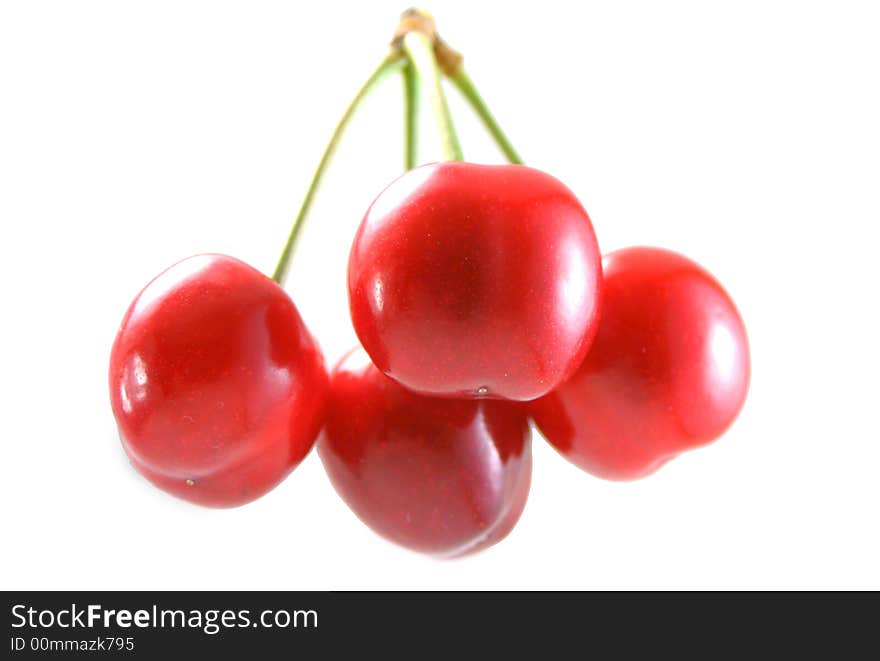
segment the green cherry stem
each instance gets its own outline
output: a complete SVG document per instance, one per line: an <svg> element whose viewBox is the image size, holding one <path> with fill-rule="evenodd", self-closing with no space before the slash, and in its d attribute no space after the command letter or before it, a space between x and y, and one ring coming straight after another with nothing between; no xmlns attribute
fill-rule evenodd
<svg viewBox="0 0 880 661"><path fill-rule="evenodd" d="M404 159L405 170L410 170L416 166L418 157L418 122L419 100L419 83L414 66L408 60L403 70L404 102L405 102L404 121L405 154Z"/></svg>
<svg viewBox="0 0 880 661"><path fill-rule="evenodd" d="M406 60L396 49L386 56L358 91L344 112L328 142L309 184L272 277L274 281L282 285L288 274L296 244L320 183L339 143L345 129L357 109L376 83L388 74L404 65Z"/></svg>
<svg viewBox="0 0 880 661"><path fill-rule="evenodd" d="M431 39L425 34L417 30L413 30L405 35L402 41L403 48L418 77L430 99L436 120L445 159L451 161L460 161L464 160L462 149L455 129L442 86L442 82Z"/></svg>
<svg viewBox="0 0 880 661"><path fill-rule="evenodd" d="M510 163L517 164L523 164L523 160L513 146L503 131L469 76L462 66L458 66L454 72L448 75L449 78L478 116L498 147Z"/></svg>

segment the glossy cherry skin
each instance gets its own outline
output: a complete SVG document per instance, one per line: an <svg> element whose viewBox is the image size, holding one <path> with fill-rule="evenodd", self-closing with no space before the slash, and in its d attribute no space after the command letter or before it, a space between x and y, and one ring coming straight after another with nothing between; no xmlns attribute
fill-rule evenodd
<svg viewBox="0 0 880 661"><path fill-rule="evenodd" d="M572 192L552 176L521 165L490 166L456 162L426 165L404 174L380 194L369 209L356 234L349 260L349 296L352 321L362 344L378 368L410 389L426 395L530 400L547 393L573 373L585 355L597 327L600 301L601 261L590 219Z"/></svg>
<svg viewBox="0 0 880 661"><path fill-rule="evenodd" d="M332 372L326 423L318 443L318 453L337 492L361 520L381 536L413 550L443 556L462 555L490 546L508 534L520 517L527 498L531 474L530 432L524 404L492 400L462 400L429 397L410 392L380 372L360 349L350 355Z"/></svg>
<svg viewBox="0 0 880 661"><path fill-rule="evenodd" d="M708 272L684 256L658 248L634 247L609 254L604 261L604 294L602 318L597 336L578 373L551 394L531 404L530 410L541 432L565 456L589 473L608 479L627 480L645 477L683 451L711 442L720 436L734 420L746 399L750 370L748 342L743 322L731 298Z"/></svg>
<svg viewBox="0 0 880 661"><path fill-rule="evenodd" d="M111 401L123 446L135 468L159 488L192 502L213 507L233 507L249 502L275 487L310 451L322 424L328 379L319 347L307 330L289 296L275 282L243 262L223 255L197 255L175 264L149 283L134 300L123 320L111 352L109 377Z"/></svg>

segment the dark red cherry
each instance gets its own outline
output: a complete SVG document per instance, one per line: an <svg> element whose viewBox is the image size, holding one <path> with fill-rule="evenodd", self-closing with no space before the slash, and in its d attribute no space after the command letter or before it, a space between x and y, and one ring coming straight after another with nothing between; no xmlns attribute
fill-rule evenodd
<svg viewBox="0 0 880 661"><path fill-rule="evenodd" d="M583 359L598 324L601 271L600 257L590 219L572 192L553 177L522 165L490 166L459 162L445 162L413 169L395 181L374 200L356 234L349 260L349 293L352 322L363 345L378 368L411 390L430 395L530 400L547 393L572 374Z"/></svg>
<svg viewBox="0 0 880 661"><path fill-rule="evenodd" d="M585 470L600 477L625 480L647 476L681 452L716 440L731 424L744 403L749 381L749 352L745 328L734 303L718 282L703 268L681 255L657 248L633 247L609 254L604 261L604 293L601 325L589 353L576 374L558 389L531 405L531 412L542 433L565 456Z"/></svg>
<svg viewBox="0 0 880 661"><path fill-rule="evenodd" d="M531 467L530 432L523 404L493 400L460 400L428 397L410 392L380 372L363 351L357 351L344 359L331 375L326 425L318 443L318 452L337 492L362 521L385 538L417 551L448 556L460 555L487 547L508 535L523 510L530 485Z"/></svg>
<svg viewBox="0 0 880 661"><path fill-rule="evenodd" d="M229 507L245 504L272 489L308 454L320 428L326 396L327 376L320 349L307 330L290 298L274 281L239 260L223 255L197 255L175 264L149 283L134 300L123 320L111 352L109 377L111 401L125 451L138 471L167 492L201 505Z"/></svg>

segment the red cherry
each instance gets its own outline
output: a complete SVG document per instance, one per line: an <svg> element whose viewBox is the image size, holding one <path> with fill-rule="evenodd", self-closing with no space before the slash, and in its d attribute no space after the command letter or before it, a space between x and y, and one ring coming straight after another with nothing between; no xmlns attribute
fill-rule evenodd
<svg viewBox="0 0 880 661"><path fill-rule="evenodd" d="M582 360L598 325L601 261L590 219L572 192L552 176L521 165L488 166L459 162L446 162L415 168L396 180L372 203L356 234L349 261L349 290L352 321L362 344L379 369L412 390L429 395L531 400L548 392L573 373Z"/></svg>
<svg viewBox="0 0 880 661"><path fill-rule="evenodd" d="M612 253L604 259L603 311L599 331L585 361L572 379L549 395L531 405L531 412L542 433L563 455L588 472L609 479L634 479L646 476L683 451L711 442L722 434L733 421L744 403L749 381L749 354L745 327L733 302L718 282L699 265L676 253L650 247L634 247Z"/></svg>
<svg viewBox="0 0 880 661"><path fill-rule="evenodd" d="M124 448L136 469L157 486L174 495L199 504L229 508L249 502L273 488L307 455L320 429L328 379L320 351L285 291L265 275L236 259L220 255L198 255L175 264L149 283L133 301L122 323L111 352L109 380L111 400Z"/></svg>
<svg viewBox="0 0 880 661"><path fill-rule="evenodd" d="M417 551L452 556L473 552L495 543L508 534L522 513L529 489L531 470L530 432L524 407L518 403L490 400L464 400L433 398L410 392L380 372L360 350L345 358L331 375L326 425L316 447L335 489L360 519L376 532L397 543Z"/></svg>

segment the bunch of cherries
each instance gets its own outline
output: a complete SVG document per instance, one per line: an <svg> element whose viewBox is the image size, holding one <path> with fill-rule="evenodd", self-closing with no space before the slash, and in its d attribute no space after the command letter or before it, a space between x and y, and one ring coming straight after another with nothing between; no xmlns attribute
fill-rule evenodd
<svg viewBox="0 0 880 661"><path fill-rule="evenodd" d="M231 256L198 254L169 267L139 292L124 318L112 349L109 374L111 401L123 445L135 468L161 489L200 505L232 508L260 497L287 476L315 444L333 485L356 514L375 531L408 548L452 557L484 548L503 538L517 522L527 499L531 477L530 419L561 454L588 472L607 479L630 480L646 476L680 453L718 438L743 406L749 379L748 345L743 323L730 297L708 272L684 256L658 248L632 247L601 257L590 219L575 195L557 179L523 164L464 70L460 56L438 37L430 15L412 9L404 14L390 51L347 109L321 160L272 279ZM328 376L320 349L282 287L298 234L330 157L353 111L379 78L398 69L405 80L406 173L381 192L364 216L350 251L348 282L351 319L363 348L352 351ZM511 163L505 166L464 163L440 82L444 73L472 106ZM423 92L431 98L446 159L416 168L417 104Z"/></svg>

